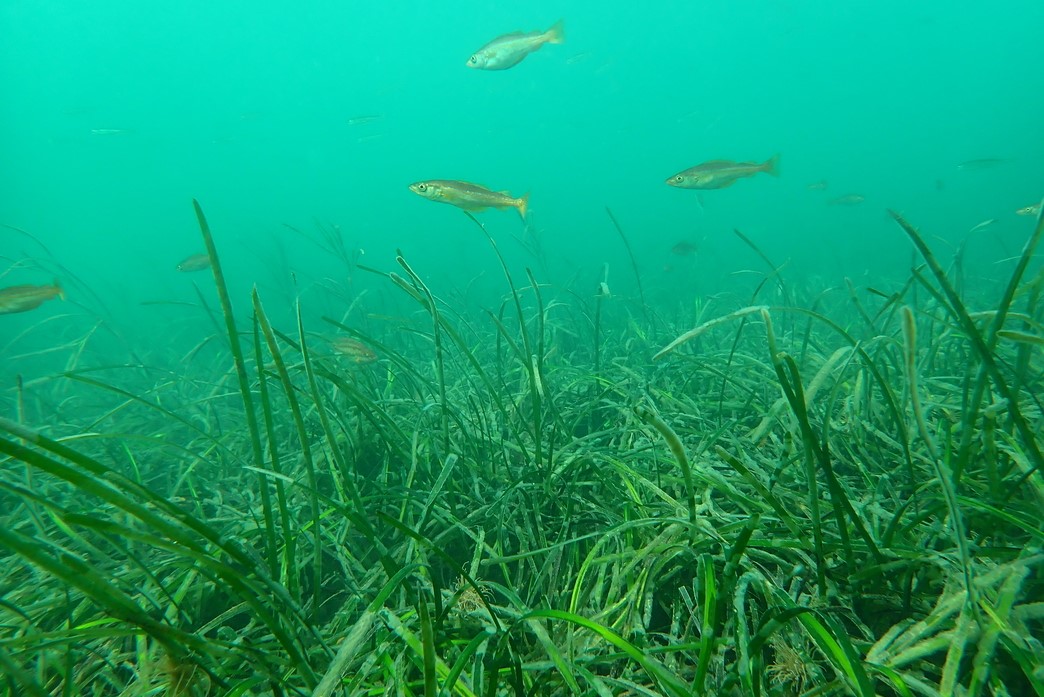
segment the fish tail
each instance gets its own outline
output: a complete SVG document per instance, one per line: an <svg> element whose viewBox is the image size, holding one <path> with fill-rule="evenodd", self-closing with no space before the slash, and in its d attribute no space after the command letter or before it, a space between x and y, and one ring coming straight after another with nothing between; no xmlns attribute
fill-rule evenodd
<svg viewBox="0 0 1044 697"><path fill-rule="evenodd" d="M525 223L527 219L528 204L529 198L529 193L524 193L521 197L517 198L514 204L517 209L522 220Z"/></svg>
<svg viewBox="0 0 1044 697"><path fill-rule="evenodd" d="M780 173L779 170L780 155L777 153L767 160L762 165L762 170L770 175L778 177Z"/></svg>
<svg viewBox="0 0 1044 697"><path fill-rule="evenodd" d="M56 292L56 296L60 299L64 301L66 297L64 290L59 280L55 279L53 283L53 286Z"/></svg>
<svg viewBox="0 0 1044 697"><path fill-rule="evenodd" d="M560 44L564 43L564 24L562 19L560 19L551 27L545 32L545 39L547 43L556 44Z"/></svg>

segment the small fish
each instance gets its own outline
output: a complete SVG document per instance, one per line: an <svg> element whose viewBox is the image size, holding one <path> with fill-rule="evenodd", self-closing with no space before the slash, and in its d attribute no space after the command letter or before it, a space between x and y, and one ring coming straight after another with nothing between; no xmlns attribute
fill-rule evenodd
<svg viewBox="0 0 1044 697"><path fill-rule="evenodd" d="M834 205L853 206L861 204L865 201L865 197L859 194L847 194L831 199L828 203L828 205Z"/></svg>
<svg viewBox="0 0 1044 697"><path fill-rule="evenodd" d="M698 251L698 247L693 243L686 241L681 241L672 246L671 251L674 254L680 256L689 256L693 255Z"/></svg>
<svg viewBox="0 0 1044 697"><path fill-rule="evenodd" d="M493 191L479 185L455 180L428 180L414 183L408 186L410 190L423 197L433 201L451 204L469 211L478 211L490 207L501 209L516 208L524 222L526 218L529 193L516 198L505 192Z"/></svg>
<svg viewBox="0 0 1044 697"><path fill-rule="evenodd" d="M671 186L688 189L718 189L730 186L740 178L749 177L762 172L778 177L779 155L775 155L763 163L737 162L722 160L707 161L678 173L667 179L666 183Z"/></svg>
<svg viewBox="0 0 1044 697"><path fill-rule="evenodd" d="M972 171L992 168L1007 162L1007 160L1000 158L980 158L962 162L957 165L957 169L964 171Z"/></svg>
<svg viewBox="0 0 1044 697"><path fill-rule="evenodd" d="M211 267L209 255L203 254L195 254L186 258L176 266L177 270L181 272L191 272L204 270Z"/></svg>
<svg viewBox="0 0 1044 697"><path fill-rule="evenodd" d="M25 312L36 308L46 301L56 298L65 299L65 293L57 280L51 285L19 285L0 289L0 314L9 314Z"/></svg>
<svg viewBox="0 0 1044 697"><path fill-rule="evenodd" d="M972 233L986 228L997 223L999 221L996 219L987 219L977 224L970 229L968 233Z"/></svg>
<svg viewBox="0 0 1044 697"><path fill-rule="evenodd" d="M1017 215L1026 216L1036 216L1040 214L1042 203L1037 204L1028 206L1017 209L1015 212Z"/></svg>
<svg viewBox="0 0 1044 697"><path fill-rule="evenodd" d="M372 363L378 360L377 356L372 349L360 341L349 337L338 337L331 341L331 347L339 353L345 356L355 363L360 365Z"/></svg>
<svg viewBox="0 0 1044 697"><path fill-rule="evenodd" d="M564 35L563 22L560 20L545 32L514 32L497 37L475 52L467 61L467 67L485 70L505 70L517 65L529 54L539 49L545 44L564 44Z"/></svg>
<svg viewBox="0 0 1044 697"><path fill-rule="evenodd" d="M91 134L97 136L107 136L124 135L132 133L133 131L129 129L91 129Z"/></svg>
<svg viewBox="0 0 1044 697"><path fill-rule="evenodd" d="M364 115L347 119L346 123L350 126L358 126L372 123L381 119L381 115Z"/></svg>
<svg viewBox="0 0 1044 697"><path fill-rule="evenodd" d="M807 185L807 189L811 191L825 191L828 187L828 182L825 180L820 180L820 181L813 183Z"/></svg>

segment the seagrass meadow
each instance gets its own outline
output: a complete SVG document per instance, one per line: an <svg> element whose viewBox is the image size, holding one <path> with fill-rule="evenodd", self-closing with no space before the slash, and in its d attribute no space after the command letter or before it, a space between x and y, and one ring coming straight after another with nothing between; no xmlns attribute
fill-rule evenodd
<svg viewBox="0 0 1044 697"><path fill-rule="evenodd" d="M1042 0L515 1L0 0L0 697L1044 697L1044 66Z"/></svg>
<svg viewBox="0 0 1044 697"><path fill-rule="evenodd" d="M199 325L173 321L150 352L101 321L70 329L42 349L31 340L63 317L48 314L2 342L5 370L16 369L0 397L0 696L187 695L662 696L717 695L1044 695L1044 480L1042 476L1044 368L1044 270L1033 261L1044 227L1039 216L1003 275L966 287L961 254L936 256L929 236L896 212L888 225L916 251L906 279L869 288L844 279L796 280L751 237L739 235L752 265L727 294L666 302L651 286L623 295L542 274L537 263L520 273L479 219L456 216L499 269L494 302L475 303L428 280L424 261L397 255L363 265L335 227L308 231L343 266L319 292L292 299L258 290L233 298L222 269L223 231L194 203L210 270L197 276L198 302L166 309L201 320ZM322 316L309 307L321 296L346 299L339 314Z"/></svg>

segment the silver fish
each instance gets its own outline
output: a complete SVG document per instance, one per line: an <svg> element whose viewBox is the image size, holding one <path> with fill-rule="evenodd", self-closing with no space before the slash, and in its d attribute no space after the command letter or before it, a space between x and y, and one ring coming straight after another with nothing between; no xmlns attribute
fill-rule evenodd
<svg viewBox="0 0 1044 697"><path fill-rule="evenodd" d="M668 178L665 183L671 186L687 189L718 189L730 186L740 178L749 177L761 172L767 173L773 176L778 176L779 155L778 154L761 163L745 162L738 162L723 160L716 160L707 162L691 167Z"/></svg>
<svg viewBox="0 0 1044 697"><path fill-rule="evenodd" d="M514 32L497 37L475 52L467 61L467 67L485 70L505 70L517 65L529 54L539 49L545 44L559 44L564 43L563 21L559 21L545 32Z"/></svg>

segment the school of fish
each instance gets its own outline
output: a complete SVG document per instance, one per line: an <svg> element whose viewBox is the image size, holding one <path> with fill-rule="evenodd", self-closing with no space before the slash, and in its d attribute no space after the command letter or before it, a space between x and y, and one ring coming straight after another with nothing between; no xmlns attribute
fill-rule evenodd
<svg viewBox="0 0 1044 697"><path fill-rule="evenodd" d="M414 193L431 201L449 204L470 212L491 208L516 210L523 223L527 222L529 193L515 197L507 191L490 189L468 181L448 179L431 179L411 183L408 188ZM546 45L562 44L565 40L564 23L560 20L544 31L510 32L496 37L474 52L465 63L468 68L487 71L503 71L517 66L528 56ZM706 161L678 172L664 180L667 185L680 189L711 190L730 187L738 181L762 173L778 177L780 157L776 154L761 163L720 159ZM12 314L30 311L55 298L65 299L65 292L56 280L52 285L18 285L0 288L0 314ZM334 348L359 364L377 359L370 349L354 339L344 338L334 342ZM199 253L188 256L175 266L178 271L187 273L208 270L211 265L208 255ZM957 169L963 171L981 170L1005 164L1006 160L998 158L982 158L959 163ZM865 197L855 192L830 198L827 203L832 205L853 206L863 203ZM681 241L670 250L678 256L693 256L698 249L691 242ZM380 115L363 115L346 120L349 126L361 126L380 119ZM1015 213L1022 216L1040 216L1041 203L1018 208ZM122 135L132 132L126 129L93 129L92 135ZM806 186L811 191L826 191L828 182L822 180ZM971 231L979 230L997 221L991 220L976 225Z"/></svg>

